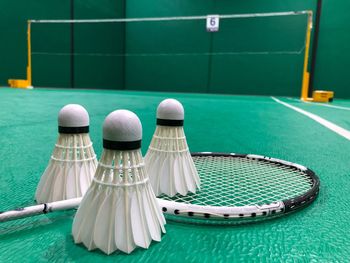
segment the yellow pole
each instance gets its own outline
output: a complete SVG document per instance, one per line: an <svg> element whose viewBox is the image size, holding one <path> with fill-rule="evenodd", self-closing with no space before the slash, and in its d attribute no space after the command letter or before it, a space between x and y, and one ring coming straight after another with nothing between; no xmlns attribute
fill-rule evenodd
<svg viewBox="0 0 350 263"><path fill-rule="evenodd" d="M306 34L305 51L304 62L303 77L302 84L302 88L301 99L305 101L308 100L309 82L310 75L308 71L308 64L310 47L311 35L312 27L312 23L313 15L312 11L309 11L308 14L308 20Z"/></svg>
<svg viewBox="0 0 350 263"><path fill-rule="evenodd" d="M27 37L28 53L28 57L27 72L27 76L28 86L31 87L32 85L32 71L31 54L31 22L32 21L28 20L27 33Z"/></svg>

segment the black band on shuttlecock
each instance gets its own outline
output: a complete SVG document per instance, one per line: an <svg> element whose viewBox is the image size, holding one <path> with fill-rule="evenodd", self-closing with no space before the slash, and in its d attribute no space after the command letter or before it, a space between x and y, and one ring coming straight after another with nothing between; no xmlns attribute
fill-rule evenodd
<svg viewBox="0 0 350 263"><path fill-rule="evenodd" d="M103 148L113 150L131 150L140 149L141 147L141 140L135 141L112 141L104 139L103 140Z"/></svg>
<svg viewBox="0 0 350 263"><path fill-rule="evenodd" d="M68 134L74 134L85 133L89 133L89 126L79 127L68 127L58 126L58 131L59 133Z"/></svg>
<svg viewBox="0 0 350 263"><path fill-rule="evenodd" d="M184 124L184 120L177 120L161 119L157 118L157 125L164 126L183 126Z"/></svg>

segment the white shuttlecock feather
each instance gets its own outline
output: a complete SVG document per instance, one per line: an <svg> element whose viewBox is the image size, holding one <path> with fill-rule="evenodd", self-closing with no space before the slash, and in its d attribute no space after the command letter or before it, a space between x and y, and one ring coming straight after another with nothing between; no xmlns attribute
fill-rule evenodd
<svg viewBox="0 0 350 263"><path fill-rule="evenodd" d="M145 157L146 168L154 191L157 196L163 193L169 196L173 196L178 193L182 195L186 195L190 192L195 193L196 189L200 187L200 180L188 147L183 127L184 115L184 109L181 103L174 99L165 99L159 105L157 111L157 126L148 150Z"/></svg>
<svg viewBox="0 0 350 263"><path fill-rule="evenodd" d="M103 141L104 149L93 181L81 203L74 219L72 231L75 243L82 243L90 250L98 248L107 254L112 254L116 249L130 254L136 247L148 248L152 240L161 241L161 236L165 231L164 226L165 220L149 181L141 153L142 126L140 121L134 113L126 110L117 110L107 116L103 126Z"/></svg>
<svg viewBox="0 0 350 263"><path fill-rule="evenodd" d="M43 203L64 200L83 196L87 190L91 183L97 166L97 161L96 157L89 134L89 116L87 112L82 106L75 104L68 104L60 110L58 118L59 132L59 136L48 165L41 178L36 191L35 198L38 203Z"/></svg>

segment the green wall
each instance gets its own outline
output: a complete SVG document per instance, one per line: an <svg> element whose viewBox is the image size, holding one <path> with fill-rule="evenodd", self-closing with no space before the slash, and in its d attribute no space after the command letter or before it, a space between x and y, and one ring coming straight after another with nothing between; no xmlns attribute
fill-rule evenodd
<svg viewBox="0 0 350 263"><path fill-rule="evenodd" d="M75 87L81 88L121 89L124 85L124 57L114 55L124 53L124 24L76 24L74 28L74 33L75 52L82 55L75 56L75 75L74 77ZM75 19L92 19L125 17L125 11L124 2L120 1L106 0L75 0L74 15Z"/></svg>
<svg viewBox="0 0 350 263"><path fill-rule="evenodd" d="M26 25L26 21L31 18L42 19L46 18L59 19L69 19L69 0L36 0L32 1L22 0L2 0L0 4L0 30L1 34L0 49L1 66L0 75L0 85L7 85L7 78L25 78L27 58ZM34 70L33 74L37 81L48 82L48 76L45 71L39 71L40 68L49 67L54 71L60 70L60 78L55 79L55 84L61 86L68 85L67 70L59 65L66 64L65 58L60 58L58 62L51 64L48 58L43 57L36 61L34 65L38 67L38 70ZM50 35L42 39L42 45L46 45L55 41L55 36Z"/></svg>
<svg viewBox="0 0 350 263"><path fill-rule="evenodd" d="M169 54L168 56L128 56L126 60L126 89L149 90L165 90L241 94L272 95L299 95L302 79L304 52L298 55L284 54L265 54L265 52L299 50L304 44L307 15L295 17L224 20L220 20L220 31L213 33L207 33L205 29L205 21L195 22L164 22L159 25L134 25L128 24L126 30L126 49L128 53L140 54L152 48L151 52L157 52ZM148 1L140 0L128 0L125 13L129 17L149 17L195 15L243 13L288 11L295 10L314 10L316 1L282 1L247 1L217 1L181 0L173 1L155 0L151 6ZM224 55L180 56L171 53L193 53L191 52L208 53L236 52L241 54Z"/></svg>
<svg viewBox="0 0 350 263"><path fill-rule="evenodd" d="M77 88L101 88L105 89L112 88L116 89L122 87L124 82L124 75L123 68L124 60L120 57L112 57L108 54L119 54L124 52L124 26L102 25L87 25L78 24L74 26L74 52L77 54L72 65L72 57L68 55L71 51L71 24L32 24L32 46L33 86L38 87L69 87L73 85ZM124 2L109 0L74 0L74 7L71 8L71 0L3 0L0 4L0 29L2 36L0 43L1 47L0 54L2 66L0 72L0 85L7 85L7 78L25 78L27 58L26 23L27 19L70 19L72 8L74 12L74 19L108 18L125 17Z"/></svg>
<svg viewBox="0 0 350 263"><path fill-rule="evenodd" d="M222 20L219 33L209 33L197 29L206 27L198 22L172 24L140 23L121 25L74 25L74 61L72 65L72 57L66 54L71 52L71 37L72 27L68 25L59 25L47 27L39 24L33 25L33 50L51 54L33 54L33 86L64 87L71 87L73 81L74 87L79 88L127 89L226 93L241 94L286 95L299 96L300 92L303 55L277 54L267 56L247 54L224 56L193 55L197 53L236 51L249 51L250 43L254 49L274 46L278 47L285 44L296 50L305 36L299 31L294 31L295 28L303 28L304 18L288 21L280 27L290 29L284 32L273 26L280 23L263 24L264 26L244 24L238 26ZM74 19L130 17L150 17L242 13L269 12L300 10L315 10L317 0L250 0L246 1L232 0L155 0L151 2L143 0L74 0ZM0 4L0 30L2 34L0 56L2 64L0 72L0 85L7 85L7 78L25 78L26 66L26 19L69 19L71 15L71 0L3 0ZM336 97L350 98L349 80L346 76L350 54L348 30L350 19L346 11L350 6L350 2L345 0L323 0L322 17L315 77L315 88L335 90ZM121 56L125 51L128 56ZM179 55L189 53L192 55Z"/></svg>
<svg viewBox="0 0 350 263"><path fill-rule="evenodd" d="M323 0L323 4L321 18L319 38L319 43L317 56L317 60L315 76L315 89L331 90L335 91L335 98L350 98L350 79L349 75L350 63L350 17L349 13L350 7L350 1L346 0Z"/></svg>
<svg viewBox="0 0 350 263"><path fill-rule="evenodd" d="M131 55L126 57L126 89L141 90L152 90L206 92L208 68L208 56L198 55L182 55L189 53L202 54L209 51L210 34L207 33L201 20L177 22L179 21L131 23L126 25L126 52Z"/></svg>

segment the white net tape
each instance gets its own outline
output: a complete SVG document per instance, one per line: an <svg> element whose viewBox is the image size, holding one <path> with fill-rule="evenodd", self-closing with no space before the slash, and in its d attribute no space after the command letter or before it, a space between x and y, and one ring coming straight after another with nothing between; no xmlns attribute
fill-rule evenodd
<svg viewBox="0 0 350 263"><path fill-rule="evenodd" d="M108 19L88 19L66 20L29 20L29 22L34 23L104 23L127 22L140 22L163 21L186 20L203 20L207 19L207 16L176 16L174 17L150 17L142 18ZM303 10L304 11L290 12L278 12L264 13L242 14L233 14L221 15L217 16L221 19L238 18L248 18L263 17L280 16L303 15L311 15L313 11Z"/></svg>

